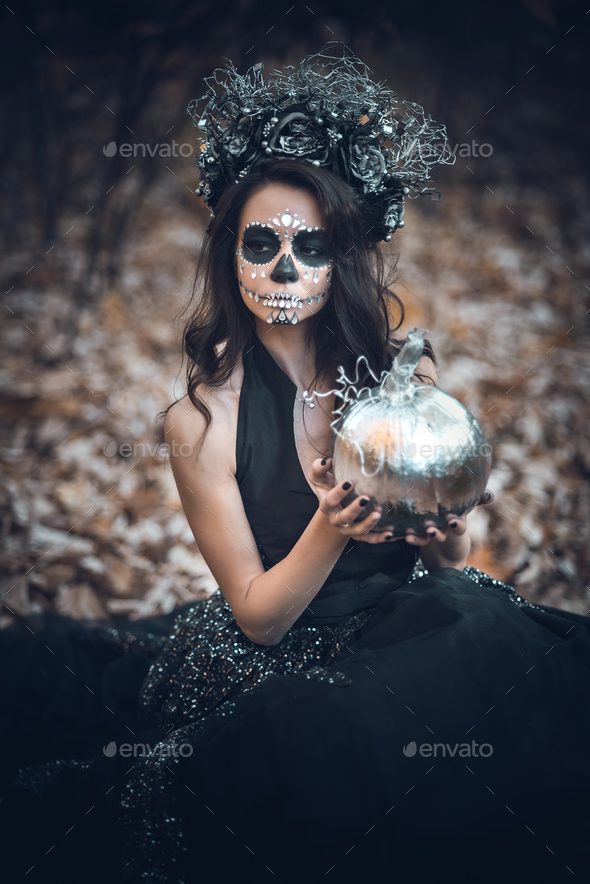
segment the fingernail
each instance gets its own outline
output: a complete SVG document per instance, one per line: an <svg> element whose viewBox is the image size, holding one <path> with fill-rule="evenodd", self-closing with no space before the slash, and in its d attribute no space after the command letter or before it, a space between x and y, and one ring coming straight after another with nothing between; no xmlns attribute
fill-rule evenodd
<svg viewBox="0 0 590 884"><path fill-rule="evenodd" d="M326 465L327 461L327 457L324 457L321 461L321 466Z"/></svg>
<svg viewBox="0 0 590 884"><path fill-rule="evenodd" d="M394 536L394 535L390 533L385 536L385 540L391 540Z"/></svg>
<svg viewBox="0 0 590 884"><path fill-rule="evenodd" d="M406 541L410 543L414 543L415 541L413 536L406 536Z"/></svg>
<svg viewBox="0 0 590 884"><path fill-rule="evenodd" d="M369 502L369 499L365 498L361 498L359 502L360 506L362 507L366 506Z"/></svg>
<svg viewBox="0 0 590 884"><path fill-rule="evenodd" d="M487 499L489 500L491 499L492 495L491 491L488 490L486 493L487 495Z"/></svg>
<svg viewBox="0 0 590 884"><path fill-rule="evenodd" d="M430 537L434 537L436 536L436 532L433 530L434 531L429 531L428 534Z"/></svg>
<svg viewBox="0 0 590 884"><path fill-rule="evenodd" d="M343 490L348 490L351 488L351 484L348 480L347 482L344 482L342 486Z"/></svg>
<svg viewBox="0 0 590 884"><path fill-rule="evenodd" d="M457 521L453 521L452 523L451 521L451 527L455 528L456 526L457 528L458 523Z"/></svg>

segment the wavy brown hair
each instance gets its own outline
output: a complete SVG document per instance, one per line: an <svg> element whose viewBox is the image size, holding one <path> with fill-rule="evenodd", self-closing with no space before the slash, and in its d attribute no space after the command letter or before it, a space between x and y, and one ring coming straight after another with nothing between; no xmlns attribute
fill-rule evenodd
<svg viewBox="0 0 590 884"><path fill-rule="evenodd" d="M385 263L379 246L367 240L366 233L371 225L370 209L362 197L333 172L306 163L272 158L261 170L249 174L226 189L220 199L206 233L206 238L198 260L192 297L183 315L189 313L183 333L183 348L186 359L187 393L192 404L205 418L207 431L211 422L211 411L196 389L201 383L211 387L220 386L228 380L247 346L255 335L255 318L242 299L235 268L235 256L240 218L248 199L266 186L279 184L308 192L316 198L324 223L328 246L334 265L329 299L321 311L305 321L307 344L315 355L316 381L323 376L335 376L339 366L343 366L349 378L354 376L357 357L363 353L376 377L389 368L404 341L394 341L391 336L404 322L404 308L400 298L389 287L396 275L395 261L388 281L385 277ZM431 344L425 340L424 354L437 363ZM369 374L359 376L364 385L375 386ZM428 381L427 377L417 374L419 380Z"/></svg>

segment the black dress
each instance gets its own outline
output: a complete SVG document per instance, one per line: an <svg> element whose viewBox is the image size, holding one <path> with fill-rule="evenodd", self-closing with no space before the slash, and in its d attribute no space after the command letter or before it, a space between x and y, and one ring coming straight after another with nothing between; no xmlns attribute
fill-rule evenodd
<svg viewBox="0 0 590 884"><path fill-rule="evenodd" d="M528 603L510 587L472 568L426 572L405 540L377 546L350 540L316 597L276 647L256 646L241 632L221 592L161 617L143 621L79 622L55 614L28 618L4 630L0 652L2 724L4 865L14 880L200 882L332 880L351 881L559 881L586 874L588 859L590 758L590 619ZM317 508L317 501L301 470L293 433L294 386L257 337L245 351L237 437L237 476L246 513L267 569L288 555Z"/></svg>

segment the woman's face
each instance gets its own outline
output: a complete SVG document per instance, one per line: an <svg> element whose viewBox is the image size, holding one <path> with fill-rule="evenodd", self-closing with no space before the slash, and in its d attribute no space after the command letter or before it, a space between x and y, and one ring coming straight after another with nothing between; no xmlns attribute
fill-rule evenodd
<svg viewBox="0 0 590 884"><path fill-rule="evenodd" d="M248 308L259 318L271 324L295 324L308 318L321 310L328 300L333 264L326 243L326 237L317 201L311 193L273 183L251 197L246 204L242 213L237 241L236 260L237 275L242 296Z"/></svg>

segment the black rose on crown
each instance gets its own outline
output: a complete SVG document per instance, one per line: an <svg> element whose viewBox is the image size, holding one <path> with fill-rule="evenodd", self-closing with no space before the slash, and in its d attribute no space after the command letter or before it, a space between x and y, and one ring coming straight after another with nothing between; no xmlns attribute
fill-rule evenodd
<svg viewBox="0 0 590 884"><path fill-rule="evenodd" d="M319 128L315 119L296 107L292 107L278 119L278 122L274 125L273 134L269 141L269 145L273 153L293 157L302 157L306 159L324 162L328 155L328 146L326 137L323 131Z"/></svg>
<svg viewBox="0 0 590 884"><path fill-rule="evenodd" d="M222 148L228 152L233 157L237 159L240 156L248 149L251 137L251 126L238 124L228 128L223 135L221 140Z"/></svg>
<svg viewBox="0 0 590 884"><path fill-rule="evenodd" d="M390 227L396 227L403 220L405 211L403 200L403 194L398 193L392 198L385 200L384 220L386 225Z"/></svg>
<svg viewBox="0 0 590 884"><path fill-rule="evenodd" d="M369 241L378 241L386 237L390 228L397 226L399 222L403 222L404 210L404 202L403 183L398 179L388 176L383 180L382 189L378 192L371 191L364 194L362 198L366 207L367 233Z"/></svg>
<svg viewBox="0 0 590 884"><path fill-rule="evenodd" d="M349 165L351 174L363 182L362 192L375 191L381 183L386 171L386 164L377 138L361 128L357 128L349 135Z"/></svg>
<svg viewBox="0 0 590 884"><path fill-rule="evenodd" d="M206 198L214 198L216 202L227 185L233 182L243 169L250 166L258 151L254 129L249 121L245 122L233 122L217 139L211 139L208 154L197 159L201 172L199 185L203 194ZM212 156L215 160L214 164L207 163L207 156Z"/></svg>

